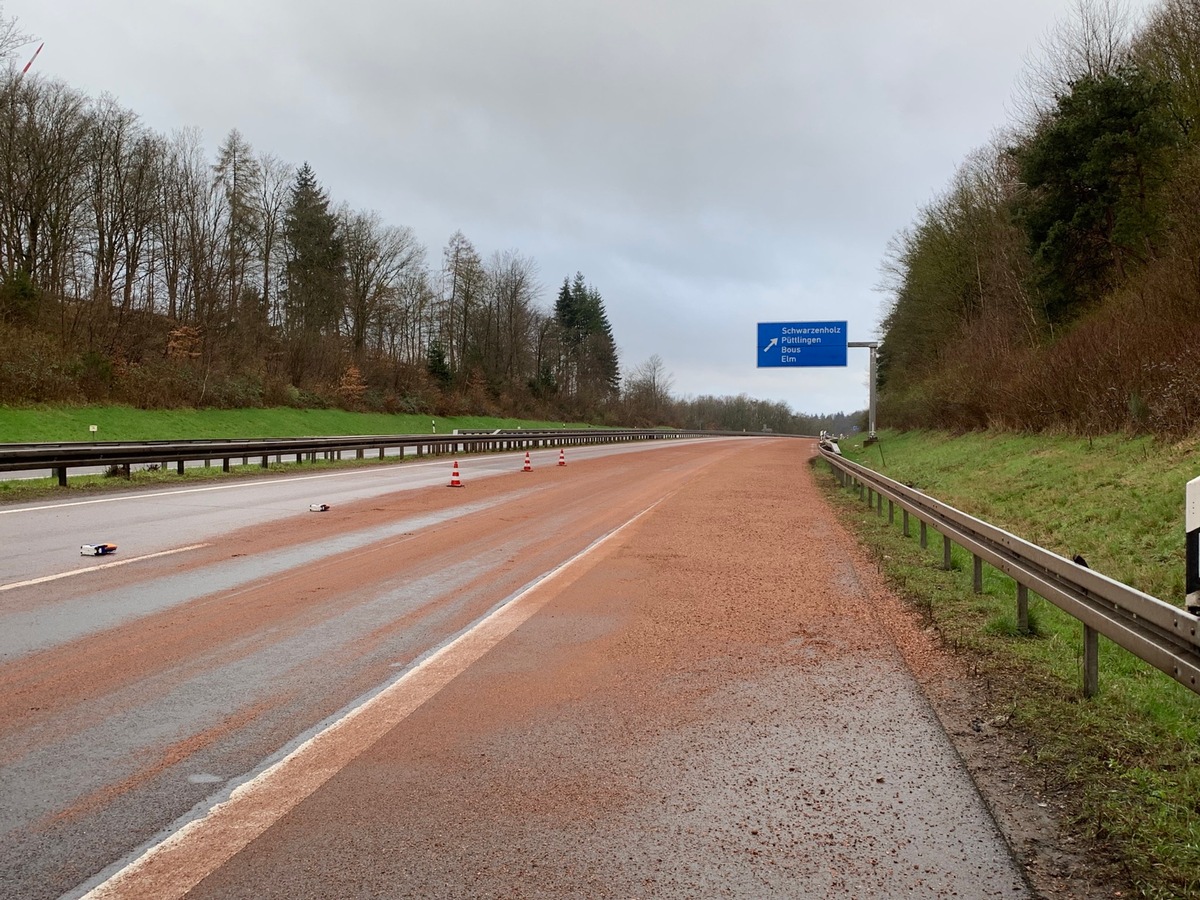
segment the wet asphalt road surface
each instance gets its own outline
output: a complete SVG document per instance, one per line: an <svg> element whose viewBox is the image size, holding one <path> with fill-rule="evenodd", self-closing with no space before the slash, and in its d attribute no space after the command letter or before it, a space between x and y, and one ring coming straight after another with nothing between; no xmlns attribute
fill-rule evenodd
<svg viewBox="0 0 1200 900"><path fill-rule="evenodd" d="M206 506L185 537L207 547L0 593L0 841L0 893L9 896L297 897L654 896L1026 896L1025 886L970 781L873 610L884 598L864 596L855 551L813 489L802 441L725 442L581 459L559 469L546 453L534 471L473 479L460 491L433 485L339 500L327 514L270 514L244 506L251 527L207 531L214 511ZM481 650L464 648L503 616L520 616ZM171 833L182 836L127 870L125 866Z"/></svg>

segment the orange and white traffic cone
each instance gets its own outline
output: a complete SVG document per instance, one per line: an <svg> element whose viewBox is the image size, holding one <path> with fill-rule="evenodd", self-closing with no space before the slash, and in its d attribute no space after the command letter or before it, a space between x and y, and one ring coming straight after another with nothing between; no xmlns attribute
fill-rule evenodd
<svg viewBox="0 0 1200 900"><path fill-rule="evenodd" d="M462 487L463 485L460 479L459 465L456 459L453 464L451 480L448 486L453 487Z"/></svg>
<svg viewBox="0 0 1200 900"><path fill-rule="evenodd" d="M565 449L560 449L560 454L558 464L560 466L566 466L565 453Z"/></svg>
<svg viewBox="0 0 1200 900"><path fill-rule="evenodd" d="M525 455L524 463L522 471L525 472L532 472L532 469L529 450Z"/></svg>

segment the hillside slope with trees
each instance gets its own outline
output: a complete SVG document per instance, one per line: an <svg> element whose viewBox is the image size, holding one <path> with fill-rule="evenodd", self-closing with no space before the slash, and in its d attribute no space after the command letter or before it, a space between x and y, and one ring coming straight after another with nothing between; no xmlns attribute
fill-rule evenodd
<svg viewBox="0 0 1200 900"><path fill-rule="evenodd" d="M1026 76L1020 119L961 165L947 189L922 209L916 221L893 240L885 263L883 288L889 297L880 350L880 416L889 426L964 429L1001 427L1024 430L1060 429L1089 434L1122 431L1185 435L1200 426L1200 130L1200 0L1164 0L1135 26L1125 6L1115 0L1079 0L1075 17L1052 34Z"/></svg>
<svg viewBox="0 0 1200 900"><path fill-rule="evenodd" d="M297 167L255 147L234 127L211 157L194 129L159 135L111 97L91 98L66 84L15 68L12 57L30 39L0 10L0 127L0 359L0 405L111 403L147 408L280 406L520 418L815 433L836 418L799 416L786 405L738 397L675 399L661 358L621 371L616 340L599 289L579 273L565 278L552 303L545 305L537 262L517 250L484 252L459 230L431 255L410 228L385 222L379 213L336 202L308 162Z"/></svg>

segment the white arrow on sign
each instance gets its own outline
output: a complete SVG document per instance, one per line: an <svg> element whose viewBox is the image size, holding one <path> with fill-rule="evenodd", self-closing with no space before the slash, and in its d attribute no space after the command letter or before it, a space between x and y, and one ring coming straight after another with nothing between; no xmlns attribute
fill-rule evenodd
<svg viewBox="0 0 1200 900"><path fill-rule="evenodd" d="M772 338L766 347L763 348L762 352L766 352L778 344L778 338Z"/></svg>

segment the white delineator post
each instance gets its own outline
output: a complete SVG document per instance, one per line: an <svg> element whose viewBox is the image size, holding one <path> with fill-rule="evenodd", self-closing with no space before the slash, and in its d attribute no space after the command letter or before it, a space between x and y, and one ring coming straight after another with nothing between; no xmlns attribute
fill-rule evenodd
<svg viewBox="0 0 1200 900"><path fill-rule="evenodd" d="M1200 476L1186 484L1186 512L1185 517L1186 539L1186 574L1185 578L1186 604L1189 612L1200 616Z"/></svg>

